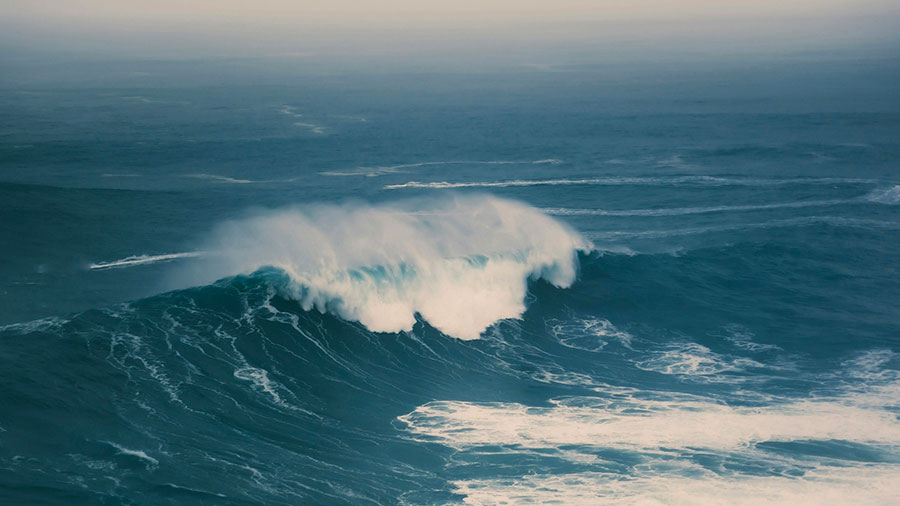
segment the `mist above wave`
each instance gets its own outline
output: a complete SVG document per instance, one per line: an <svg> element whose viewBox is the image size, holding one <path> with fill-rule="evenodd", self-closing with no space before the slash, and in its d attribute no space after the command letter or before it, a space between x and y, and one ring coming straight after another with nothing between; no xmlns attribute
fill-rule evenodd
<svg viewBox="0 0 900 506"><path fill-rule="evenodd" d="M487 196L452 196L440 199L412 200L388 204L318 205L270 211L226 223L213 232L203 249L212 253L180 275L200 284L227 276L250 273L267 266L283 270L291 281L280 288L284 295L298 301L304 309L331 312L347 320L358 321L371 330L385 333L412 330L417 314L444 333L462 339L477 339L482 331L498 320L519 317L524 311L528 280L542 279L558 287L568 287L575 281L578 269L577 251L590 251L591 244L568 226L523 203Z"/></svg>

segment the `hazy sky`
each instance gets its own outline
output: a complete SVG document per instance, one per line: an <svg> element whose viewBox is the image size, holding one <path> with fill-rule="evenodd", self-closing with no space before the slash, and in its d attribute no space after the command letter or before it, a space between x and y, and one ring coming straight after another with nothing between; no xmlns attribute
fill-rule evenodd
<svg viewBox="0 0 900 506"><path fill-rule="evenodd" d="M437 0L331 0L325 1L281 0L0 0L0 42L9 49L32 49L92 52L127 52L150 55L183 51L255 54L320 50L324 47L388 48L412 50L456 45L476 49L482 40L491 45L593 40L598 42L649 41L662 45L703 40L762 45L781 41L844 40L890 37L900 18L896 0L629 0Z"/></svg>
<svg viewBox="0 0 900 506"><path fill-rule="evenodd" d="M5 0L1 3L4 16L14 15L33 20L52 18L91 23L134 21L158 22L191 20L199 22L242 19L277 22L288 20L301 22L312 20L329 23L359 25L374 23L396 26L408 22L441 25L472 21L502 22L507 21L596 19L601 20L635 20L688 19L745 16L781 16L814 15L884 9L897 2L885 0L755 0L749 1L719 0L452 0L429 1L425 0L331 0L324 1L282 0Z"/></svg>

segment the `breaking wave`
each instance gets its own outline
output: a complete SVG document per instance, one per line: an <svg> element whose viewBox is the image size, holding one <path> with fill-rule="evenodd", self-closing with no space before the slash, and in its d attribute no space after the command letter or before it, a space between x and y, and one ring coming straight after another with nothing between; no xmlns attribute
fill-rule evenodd
<svg viewBox="0 0 900 506"><path fill-rule="evenodd" d="M270 266L285 272L291 281L279 289L307 310L330 312L378 332L397 332L411 329L418 315L443 332L462 339L473 339L497 320L519 317L524 311L528 281L541 279L557 287L568 287L575 281L578 269L577 253L591 251L591 243L564 224L523 203L486 196L457 196L446 199L377 205L319 206L272 211L225 224L216 230L201 249L212 253L176 274L173 279L201 284L236 274L247 274ZM100 266L109 267L150 260L150 258L118 261Z"/></svg>

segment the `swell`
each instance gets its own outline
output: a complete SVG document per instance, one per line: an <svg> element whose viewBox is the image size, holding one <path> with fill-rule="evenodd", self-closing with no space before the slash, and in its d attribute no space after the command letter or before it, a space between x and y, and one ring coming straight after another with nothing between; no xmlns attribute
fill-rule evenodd
<svg viewBox="0 0 900 506"><path fill-rule="evenodd" d="M777 209L785 209L815 207L826 207L868 203L892 205L900 203L900 184L892 187L876 189L858 198L799 201L762 204L734 205L648 209L630 209L616 210L565 208L544 208L543 211L551 215L570 216L646 216L650 217L663 216L675 216L727 212L735 212Z"/></svg>
<svg viewBox="0 0 900 506"><path fill-rule="evenodd" d="M798 497L818 489L881 504L893 494L883 481L897 472L895 452L900 427L891 410L897 395L897 372L884 369L897 355L886 350L861 355L836 369L834 379L817 372L809 381L820 386L859 377L864 390L799 397L736 386L734 397L723 396L723 388L679 394L677 384L699 375L744 378L682 367L637 367L664 350L738 363L741 359L764 360L772 350L739 348L717 355L694 344L652 339L647 328L635 327L633 337L606 321L579 326L564 292L534 284L538 311L522 322L503 322L486 338L472 343L447 338L420 323L410 334L378 336L333 315L302 311L297 301L282 297L280 288L294 282L283 270L263 269L250 276L237 276L208 285L162 294L108 310L86 312L69 320L2 330L10 347L0 361L7 412L2 425L9 445L0 451L26 457L7 461L19 480L52 485L76 502L149 502L245 504L394 504L406 493L411 504L446 504L451 500L438 494L450 484L469 501L492 503L519 497L580 504L617 504L641 497L699 497L710 502L727 492L729 502L800 488ZM36 428L28 415L30 402L46 421ZM745 344L758 344L738 329L732 333ZM611 278L584 267L594 281ZM10 503L24 503L34 498L23 493ZM785 375L797 379L804 371L790 370ZM37 367L33 364L68 364L64 367ZM822 448L839 456L820 458Z"/></svg>
<svg viewBox="0 0 900 506"><path fill-rule="evenodd" d="M546 164L557 165L563 163L561 160L550 158L546 159L534 160L459 160L437 161L418 162L401 164L386 166L366 167L359 167L353 170L343 170L325 171L319 172L320 175L337 177L360 176L373 177L390 174L401 173L406 169L436 166L459 165L485 165L489 166L500 165L542 165Z"/></svg>
<svg viewBox="0 0 900 506"><path fill-rule="evenodd" d="M853 178L754 178L723 176L677 176L657 177L653 176L637 177L622 177L618 176L579 178L568 178L533 180L514 180L467 182L449 182L445 181L429 182L410 181L405 183L385 185L383 189L404 189L408 188L431 189L491 188L516 187L588 185L607 186L762 186L807 185L858 184L877 184L881 182L875 179Z"/></svg>
<svg viewBox="0 0 900 506"><path fill-rule="evenodd" d="M676 216L725 212L733 212L774 209L791 208L820 207L843 205L858 202L857 200L847 199L826 200L799 202L790 202L767 204L723 206L644 209L635 209L615 210L593 209L551 208L545 208L544 211L552 215L571 216Z"/></svg>
<svg viewBox="0 0 900 506"><path fill-rule="evenodd" d="M885 230L900 230L900 222L860 218L853 218L837 216L809 216L793 218L780 219L762 222L694 227L675 229L628 231L622 230L602 232L597 232L589 235L594 239L599 240L641 238L646 239L705 234L709 233L764 229L803 227L819 225L825 225L834 227Z"/></svg>

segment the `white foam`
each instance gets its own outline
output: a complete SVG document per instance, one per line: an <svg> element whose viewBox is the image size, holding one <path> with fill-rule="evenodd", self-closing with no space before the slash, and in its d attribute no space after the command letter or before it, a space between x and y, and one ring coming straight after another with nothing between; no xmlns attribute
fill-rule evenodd
<svg viewBox="0 0 900 506"><path fill-rule="evenodd" d="M459 450L488 445L539 448L551 451L560 447L583 447L586 453L597 447L653 452L662 448L675 449L699 448L718 451L741 451L756 443L774 441L839 440L871 444L900 445L900 422L891 411L867 407L850 397L785 401L761 407L728 406L709 399L698 398L618 399L574 397L553 401L552 407L532 407L514 403L475 403L452 401L434 401L421 406L409 414L399 417L414 435L427 437Z"/></svg>
<svg viewBox="0 0 900 506"><path fill-rule="evenodd" d="M752 340L755 336L749 329L737 324L729 324L724 327L725 334L723 338L737 348L755 353L777 350L782 350L779 346L772 344L768 344L758 343Z"/></svg>
<svg viewBox="0 0 900 506"><path fill-rule="evenodd" d="M472 340L497 320L519 317L524 311L527 280L541 278L556 286L567 287L575 281L578 266L576 251L590 251L591 245L569 227L522 203L485 196L454 196L446 199L413 201L381 205L319 206L278 211L226 224L214 233L205 250L215 252L189 272L200 283L269 266L283 269L293 281L284 292L299 301L303 308L330 311L348 320L358 321L375 332L397 332L412 329L416 313L446 334Z"/></svg>
<svg viewBox="0 0 900 506"><path fill-rule="evenodd" d="M325 127L304 121L295 121L293 125L309 129L314 134L325 134ZM296 107L284 105L279 110L279 112L284 115L297 119L305 117L304 115L296 112Z"/></svg>
<svg viewBox="0 0 900 506"><path fill-rule="evenodd" d="M360 167L348 170L336 170L319 172L318 174L323 176L340 177L353 177L358 176L371 177L375 177L402 172L403 171L399 168L403 166L397 166L393 167Z"/></svg>
<svg viewBox="0 0 900 506"><path fill-rule="evenodd" d="M148 264L163 262L184 258L194 258L202 256L206 252L198 251L188 252L174 253L155 255L141 255L131 256L118 260L107 262L99 262L90 264L88 269L95 270L129 267Z"/></svg>
<svg viewBox="0 0 900 506"><path fill-rule="evenodd" d="M285 105L279 109L279 113L289 116L294 117L298 117L296 118L302 117L302 114L296 113L296 107Z"/></svg>
<svg viewBox="0 0 900 506"><path fill-rule="evenodd" d="M153 99L143 96L122 96L124 97L120 97L124 100L130 100L137 101L145 103L161 103L157 100Z"/></svg>
<svg viewBox="0 0 900 506"><path fill-rule="evenodd" d="M887 349L876 349L863 352L857 356L843 363L845 370L842 374L852 378L866 380L866 384L875 384L883 388L900 387L900 367L888 368L884 366L893 363L900 366L900 354ZM895 400L900 404L900 395Z"/></svg>
<svg viewBox="0 0 900 506"><path fill-rule="evenodd" d="M217 181L226 183L239 184L249 184L258 183L259 181L250 180L246 179L232 178L233 177L204 173L199 173L195 174L188 174L183 177L198 179L205 179Z"/></svg>
<svg viewBox="0 0 900 506"><path fill-rule="evenodd" d="M733 376L721 375L721 373L742 371L748 368L764 368L763 364L749 359L729 357L713 352L708 348L696 343L681 343L670 345L668 349L650 353L650 357L634 364L640 369L668 375L678 375L695 381L712 382L730 382L740 379Z"/></svg>
<svg viewBox="0 0 900 506"><path fill-rule="evenodd" d="M629 333L619 330L609 320L594 318L573 318L563 321L555 320L547 322L549 326L550 334L565 346L586 351L600 351L612 340L617 341L629 348L633 337Z"/></svg>
<svg viewBox="0 0 900 506"><path fill-rule="evenodd" d="M867 199L873 202L884 204L893 205L900 204L900 185L896 185L889 188L876 189L866 196Z"/></svg>
<svg viewBox="0 0 900 506"><path fill-rule="evenodd" d="M755 506L776 505L881 506L900 503L900 492L896 484L900 471L892 465L826 468L809 470L802 477L782 476L721 476L706 472L697 466L675 476L661 476L651 473L627 479L611 473L587 472L555 475L531 474L510 479L460 480L453 483L456 492L465 495L463 503L474 505L556 504L575 505L660 506ZM651 463L660 467L672 464L658 460Z"/></svg>
<svg viewBox="0 0 900 506"><path fill-rule="evenodd" d="M279 179L258 180L235 178L233 177L206 173L196 173L192 174L185 174L178 177L209 180L221 183L236 184L261 184L284 183L289 183L297 181L300 178L296 177Z"/></svg>
<svg viewBox="0 0 900 506"><path fill-rule="evenodd" d="M530 504L554 501L566 504L892 504L900 497L900 466L889 463L867 463L815 457L808 458L777 455L755 445L766 442L839 441L891 452L900 447L900 421L879 393L851 392L839 396L799 399L769 397L765 406L730 406L709 398L666 392L640 392L625 389L597 388L598 397L571 397L554 400L545 408L512 403L430 402L399 418L414 439L441 443L459 452L453 460L463 463L485 452L564 460L576 464L583 471L566 474L543 474L530 466L518 477L460 481L453 483L468 504ZM639 454L627 473L604 472L604 449ZM699 466L694 456L711 456L759 463L748 474L728 466Z"/></svg>
<svg viewBox="0 0 900 506"><path fill-rule="evenodd" d="M314 134L325 134L325 127L311 123L307 122L294 122L294 126L297 126L307 128Z"/></svg>
<svg viewBox="0 0 900 506"><path fill-rule="evenodd" d="M116 449L121 454L132 456L136 457L146 462L152 467L158 466L159 462L157 459L150 456L142 450L135 450L129 449L118 444L110 441L104 441L108 444Z"/></svg>
<svg viewBox="0 0 900 506"><path fill-rule="evenodd" d="M269 395L276 404L285 405L277 390L278 384L268 378L268 372L265 370L249 366L245 366L233 371L236 378L251 382L255 387Z"/></svg>

